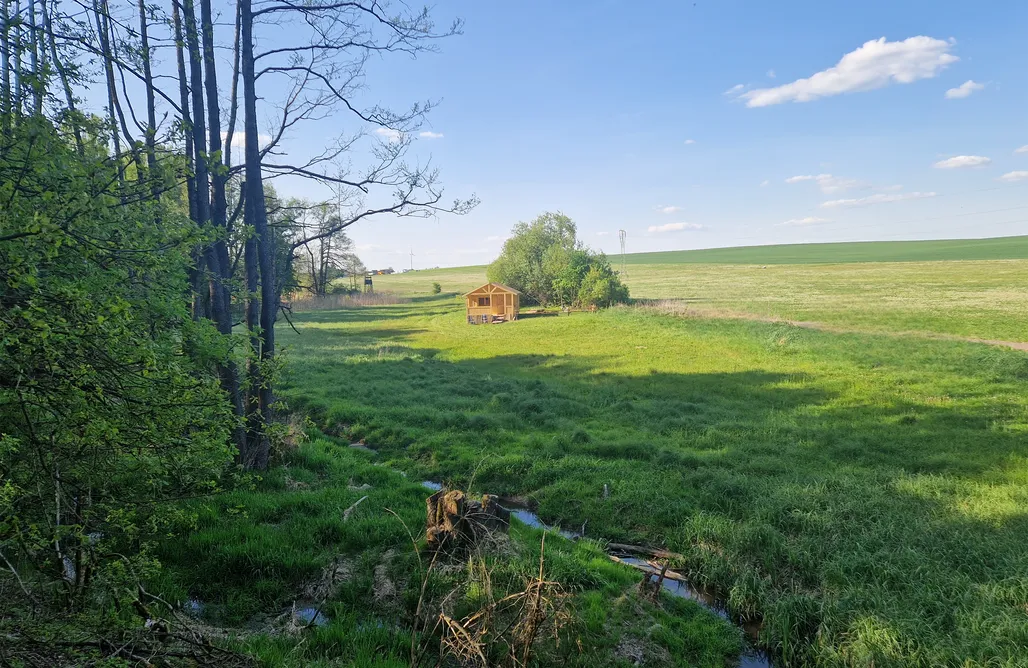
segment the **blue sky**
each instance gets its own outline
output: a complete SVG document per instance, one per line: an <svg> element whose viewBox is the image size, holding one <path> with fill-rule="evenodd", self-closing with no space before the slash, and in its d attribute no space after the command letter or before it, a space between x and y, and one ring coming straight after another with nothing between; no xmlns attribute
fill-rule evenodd
<svg viewBox="0 0 1028 668"><path fill-rule="evenodd" d="M426 98L438 101L409 157L439 167L447 198L477 195L482 202L471 214L423 220L383 218L357 225L349 230L368 266L407 267L413 248L415 268L487 263L498 253L512 225L547 211L563 211L576 221L585 244L609 253L618 252L617 230L627 230L629 252L796 242L1001 236L1028 233L1028 5L1025 1L784 2L521 1L439 0L432 11L440 26L463 17L465 34L439 42L441 52L411 59L399 54L370 61L361 102L403 108ZM318 122L297 126L281 144L294 158L318 152L339 134L358 132L352 116L341 112ZM328 189L293 178L275 183L281 195L328 198ZM260 25L258 50L296 39L288 26ZM265 116L274 117L277 91L261 82ZM230 6L224 3L219 42L231 41ZM228 68L224 62L219 77L227 84Z"/></svg>
<svg viewBox="0 0 1028 668"><path fill-rule="evenodd" d="M457 15L466 19L464 35L444 41L441 54L373 63L368 95L390 105L429 97L441 100L426 129L444 136L417 140L415 152L439 165L449 196L477 193L483 202L471 215L426 221L380 220L351 230L369 265L407 266L412 245L415 268L490 262L513 224L548 210L562 210L573 218L588 246L617 252L617 229L626 229L630 252L789 242L995 236L1028 233L1028 163L1028 119L1028 4L1021 2L863 2L859 3L653 2L439 2L434 11L440 22ZM844 56L860 49L837 71L792 84L839 65Z"/></svg>

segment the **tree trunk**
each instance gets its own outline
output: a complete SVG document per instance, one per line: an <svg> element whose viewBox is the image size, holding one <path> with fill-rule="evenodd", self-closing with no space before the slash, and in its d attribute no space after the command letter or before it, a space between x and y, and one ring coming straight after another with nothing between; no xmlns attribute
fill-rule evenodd
<svg viewBox="0 0 1028 668"><path fill-rule="evenodd" d="M256 238L261 290L260 318L261 332L258 403L261 426L261 436L257 443L250 444L254 448L252 460L255 468L262 469L267 466L270 453L267 429L272 419L273 392L269 371L275 355L274 327L279 301L272 248L273 240L269 232L261 171L261 158L259 154L253 43L253 21L251 0L239 0L241 35L241 77L243 82L246 196Z"/></svg>
<svg viewBox="0 0 1028 668"><path fill-rule="evenodd" d="M0 128L5 134L9 131L12 96L11 95L11 69L10 64L11 52L8 3L6 1L0 2L0 19L3 23L0 32Z"/></svg>
<svg viewBox="0 0 1028 668"><path fill-rule="evenodd" d="M181 115L185 140L185 155L187 163L187 171L186 184L190 219L197 221L198 217L196 204L195 155L192 137L192 120L190 110L190 91L185 64L184 51L185 40L178 0L172 0L172 13L180 99ZM194 288L199 287L194 284Z"/></svg>
<svg viewBox="0 0 1028 668"><path fill-rule="evenodd" d="M197 222L202 228L210 224L209 177L205 147L206 130L199 42L197 36L195 14L192 0L185 0L182 4L182 18L190 64L190 87L193 119L192 133L195 156L195 169ZM207 244L204 255L208 277L208 285L212 319L221 334L231 337L232 329L232 320L223 280L225 273L218 253L214 244ZM219 373L223 390L227 393L235 414L241 420L233 429L233 440L240 452L245 448L245 429L241 421L243 415L243 405L237 367L230 358L219 364Z"/></svg>
<svg viewBox="0 0 1028 668"><path fill-rule="evenodd" d="M13 53L13 85L11 109L12 116L15 124L21 113L21 58L22 48L21 29L20 25L15 25L14 30L12 43ZM15 4L14 18L20 18L21 12L21 4L20 0L16 0Z"/></svg>
<svg viewBox="0 0 1028 668"><path fill-rule="evenodd" d="M120 126L133 162L137 165L137 182L141 162L136 143L131 133L115 86L111 90L111 97L113 109L112 113L117 122L115 124L115 133ZM104 60L109 63L113 80L114 62L118 60L118 44L114 27L114 22L111 16L108 0L101 0L100 5L103 17L106 42L105 54L112 54ZM122 85L124 90L124 79L122 75ZM124 95L128 95L127 90Z"/></svg>
<svg viewBox="0 0 1028 668"><path fill-rule="evenodd" d="M84 154L84 147L79 119L76 113L76 104L67 69L63 65L57 50L51 15L45 0L41 0L41 7L44 22L45 38L50 47L51 59L59 75L64 92L77 150L80 156Z"/></svg>
<svg viewBox="0 0 1028 668"><path fill-rule="evenodd" d="M224 164L231 167L232 162L231 157L232 141L233 143L238 107L238 88L240 52L240 10L237 3L235 15L235 24L233 48L233 60L232 79L230 95L230 107L228 123L226 127L225 156Z"/></svg>
<svg viewBox="0 0 1028 668"><path fill-rule="evenodd" d="M172 14L179 88L182 125L183 125L186 165L186 192L190 219L198 222L197 197L195 174L196 157L193 142L192 116L190 110L190 91L185 64L184 48L186 43L178 0L172 0ZM198 320L208 312L202 292L204 265L202 252L198 249L193 252L193 262L189 274L192 297L192 315L194 320Z"/></svg>
<svg viewBox="0 0 1028 668"><path fill-rule="evenodd" d="M43 88L43 81L39 66L39 59L38 55L39 47L39 42L38 27L36 21L36 0L29 0L28 9L28 20L30 35L30 50L29 55L32 74L33 104L33 114L39 114L42 110Z"/></svg>
<svg viewBox="0 0 1028 668"><path fill-rule="evenodd" d="M247 417L247 449L242 461L245 468L255 468L255 455L264 451L266 438L261 417L260 404L260 393L261 375L260 370L261 338L259 332L260 325L259 268L257 241L252 229L246 229L247 235L244 248L244 259L246 278L247 299L246 306L246 323L251 350L247 366L249 384L246 409ZM252 198L247 196L246 181L241 186L241 195L244 199L244 218L247 226L251 225L254 218L252 210Z"/></svg>
<svg viewBox="0 0 1028 668"><path fill-rule="evenodd" d="M115 158L118 164L118 179L121 193L124 197L125 184L124 175L124 167L122 162L120 138L116 116L116 84L113 66L110 56L112 52L108 37L107 22L98 0L93 0L93 9L96 21L96 27L101 49L104 54L103 63L107 88L108 115Z"/></svg>
<svg viewBox="0 0 1028 668"><path fill-rule="evenodd" d="M213 31L213 24L210 0L200 0L201 18L201 35L207 107L208 135L208 158L213 170L210 175L212 184L211 222L220 231L213 245L222 271L220 284L224 294L223 299L226 304L231 304L230 289L227 282L230 277L231 267L227 242L227 209L226 192L227 172L222 163L222 142L216 66Z"/></svg>
<svg viewBox="0 0 1028 668"><path fill-rule="evenodd" d="M156 132L156 118L155 97L151 66L151 53L149 45L148 28L145 0L138 0L138 4L140 27L140 41L145 91L146 92L147 122L145 142L147 169L151 186L151 192L155 200L160 199L161 189L156 177L157 171L155 140Z"/></svg>

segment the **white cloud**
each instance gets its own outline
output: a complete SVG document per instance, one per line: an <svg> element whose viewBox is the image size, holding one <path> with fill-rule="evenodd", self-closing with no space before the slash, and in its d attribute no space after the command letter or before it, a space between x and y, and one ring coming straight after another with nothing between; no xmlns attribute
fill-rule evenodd
<svg viewBox="0 0 1028 668"><path fill-rule="evenodd" d="M391 128L379 127L374 130L374 134L386 140L391 143L399 142L403 139L404 135L402 132Z"/></svg>
<svg viewBox="0 0 1028 668"><path fill-rule="evenodd" d="M439 139L444 137L444 133L438 133L430 131L423 131L418 135L422 138L429 139Z"/></svg>
<svg viewBox="0 0 1028 668"><path fill-rule="evenodd" d="M776 78L776 74L774 70L773 69L769 69L766 74L768 78Z"/></svg>
<svg viewBox="0 0 1028 668"><path fill-rule="evenodd" d="M681 206L670 205L668 206L662 206L656 207L657 211L663 214L671 214L684 210Z"/></svg>
<svg viewBox="0 0 1028 668"><path fill-rule="evenodd" d="M722 93L725 95L734 95L742 92L746 87L744 84L737 84Z"/></svg>
<svg viewBox="0 0 1028 668"><path fill-rule="evenodd" d="M687 145L691 145L696 143L696 140L689 138L691 139L686 139L684 143Z"/></svg>
<svg viewBox="0 0 1028 668"><path fill-rule="evenodd" d="M610 234L610 232L608 231L601 231L596 233L597 236L606 236Z"/></svg>
<svg viewBox="0 0 1028 668"><path fill-rule="evenodd" d="M766 179L760 183L760 187L766 187L770 185L770 180L766 180Z"/></svg>
<svg viewBox="0 0 1028 668"><path fill-rule="evenodd" d="M855 179L837 177L830 174L819 174L817 175L800 175L787 178L785 182L789 184L793 184L806 181L815 181L823 194L831 194L844 191L849 189L867 187L867 184Z"/></svg>
<svg viewBox="0 0 1028 668"><path fill-rule="evenodd" d="M970 168L976 168L983 167L991 163L991 159L983 156L961 155L936 162L933 167L941 169Z"/></svg>
<svg viewBox="0 0 1028 668"><path fill-rule="evenodd" d="M1028 171L1018 170L1020 171L1013 171L1006 173L999 177L999 181L1010 182L1014 182L1024 180L1028 180Z"/></svg>
<svg viewBox="0 0 1028 668"><path fill-rule="evenodd" d="M910 192L908 193L898 193L890 194L880 193L861 198L843 199L825 201L820 206L824 208L848 208L865 206L882 203L887 203L900 201L935 197L937 193L933 192Z"/></svg>
<svg viewBox="0 0 1028 668"><path fill-rule="evenodd" d="M1020 154L1024 153L1028 153L1028 145L1025 145L1015 149L1014 153Z"/></svg>
<svg viewBox="0 0 1028 668"><path fill-rule="evenodd" d="M659 233L689 230L699 230L704 228L703 225L692 223L678 222L680 223L670 223L662 225L648 226L648 232L655 233Z"/></svg>
<svg viewBox="0 0 1028 668"><path fill-rule="evenodd" d="M836 65L813 75L778 87L758 89L742 93L739 87L728 90L729 94L739 93L747 107L761 107L790 102L806 102L825 97L848 93L866 91L884 87L892 83L906 84L922 79L935 77L942 69L960 59L948 52L953 43L924 36L915 36L902 41L888 42L885 37L869 41L853 51L844 55Z"/></svg>
<svg viewBox="0 0 1028 668"><path fill-rule="evenodd" d="M797 219L791 219L778 224L780 226L807 226L831 222L831 220L825 218L810 216Z"/></svg>
<svg viewBox="0 0 1028 668"><path fill-rule="evenodd" d="M233 148L245 149L245 134L241 131L237 131L233 133L231 144ZM269 135L263 134L258 134L258 143L260 148L266 148L273 138ZM222 142L226 141L228 137L228 132L222 132L221 135Z"/></svg>
<svg viewBox="0 0 1028 668"><path fill-rule="evenodd" d="M979 83L972 80L968 80L959 86L954 88L948 89L945 93L945 97L948 99L960 99L968 97L974 92L985 88L985 84Z"/></svg>

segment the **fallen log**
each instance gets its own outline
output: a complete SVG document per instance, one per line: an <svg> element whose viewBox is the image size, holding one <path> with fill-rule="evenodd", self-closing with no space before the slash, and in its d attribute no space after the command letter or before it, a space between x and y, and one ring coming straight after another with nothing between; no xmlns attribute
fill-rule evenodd
<svg viewBox="0 0 1028 668"><path fill-rule="evenodd" d="M663 559L684 559L683 555L665 550L660 548L652 548L644 546L611 542L606 545L607 552L615 552L629 554L633 554Z"/></svg>
<svg viewBox="0 0 1028 668"><path fill-rule="evenodd" d="M681 582L688 584L689 580L685 575L675 571L649 564L638 564L627 561L614 555L607 555L613 561L636 569L646 574L654 576Z"/></svg>

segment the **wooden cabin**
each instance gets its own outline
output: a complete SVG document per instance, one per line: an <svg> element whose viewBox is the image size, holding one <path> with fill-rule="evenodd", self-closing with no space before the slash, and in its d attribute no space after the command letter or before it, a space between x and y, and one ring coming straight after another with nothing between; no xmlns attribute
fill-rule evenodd
<svg viewBox="0 0 1028 668"><path fill-rule="evenodd" d="M497 283L488 283L464 295L466 301L467 319L468 324L489 324L516 320L519 314L520 300L521 293L513 288Z"/></svg>

